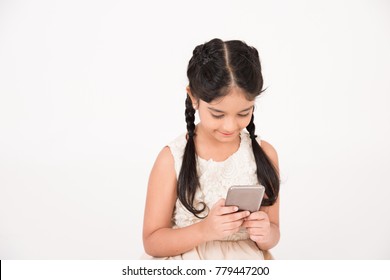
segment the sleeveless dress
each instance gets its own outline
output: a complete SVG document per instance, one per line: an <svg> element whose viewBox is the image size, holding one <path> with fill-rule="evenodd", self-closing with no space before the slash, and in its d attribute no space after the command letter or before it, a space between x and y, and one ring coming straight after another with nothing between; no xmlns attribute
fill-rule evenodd
<svg viewBox="0 0 390 280"><path fill-rule="evenodd" d="M198 202L204 202L207 207L204 215L207 215L208 210L221 198L225 198L229 187L233 185L250 185L258 183L256 172L256 164L254 158L252 147L251 140L247 132L242 131L240 135L241 140L238 150L222 162L217 162L211 159L206 160L197 156L197 170L200 184L200 188L195 195L194 204L195 208ZM193 260L200 259L222 260L223 259L265 259L272 258L269 253L261 251L257 246L254 241L250 240L245 228L241 228L240 231L221 240L210 241L199 245L191 250L179 255L165 258L152 258L155 259L189 259ZM180 228L188 226L201 221L185 208L179 200L177 199L172 219L173 228ZM174 158L176 177L180 172L185 145L186 145L186 134L182 134L168 145Z"/></svg>

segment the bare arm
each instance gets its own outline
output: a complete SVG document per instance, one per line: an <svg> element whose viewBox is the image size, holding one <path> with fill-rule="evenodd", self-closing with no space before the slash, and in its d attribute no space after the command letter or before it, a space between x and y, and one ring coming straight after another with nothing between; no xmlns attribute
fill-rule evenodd
<svg viewBox="0 0 390 280"><path fill-rule="evenodd" d="M247 219L243 225L243 226L247 227L248 233L250 234L250 238L255 241L259 248L263 250L268 250L276 246L279 241L280 237L279 224L279 203L280 199L279 196L275 203L271 206L264 207L264 206L260 208L260 211L252 213ZM278 161L278 157L275 149L268 143L262 140L261 144L262 148L269 158L274 165L277 171L279 172Z"/></svg>
<svg viewBox="0 0 390 280"><path fill-rule="evenodd" d="M197 223L187 227L175 229L172 228L171 220L177 197L176 192L176 186L177 182L174 167L174 159L168 147L165 147L158 156L150 174L144 215L143 238L144 247L147 254L158 257L174 256L190 250L196 246L207 241L212 240L219 239L238 231L244 220L250 213L242 212L238 212L234 206L224 207L224 200L218 201L212 208L207 218Z"/></svg>

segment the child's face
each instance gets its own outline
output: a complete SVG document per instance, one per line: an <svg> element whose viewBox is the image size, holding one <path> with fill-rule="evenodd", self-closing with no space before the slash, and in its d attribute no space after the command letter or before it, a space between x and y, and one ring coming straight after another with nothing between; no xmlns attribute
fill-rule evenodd
<svg viewBox="0 0 390 280"><path fill-rule="evenodd" d="M198 110L200 121L198 127L202 132L211 136L220 142L229 142L237 139L240 133L250 122L253 111L255 100L251 101L247 100L243 91L237 87L233 87L227 95L217 100L207 103L199 99Z"/></svg>

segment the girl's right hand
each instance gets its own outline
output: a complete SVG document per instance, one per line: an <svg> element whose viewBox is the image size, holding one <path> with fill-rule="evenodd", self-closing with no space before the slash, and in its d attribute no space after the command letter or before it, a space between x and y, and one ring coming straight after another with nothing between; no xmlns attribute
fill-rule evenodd
<svg viewBox="0 0 390 280"><path fill-rule="evenodd" d="M235 206L225 206L225 199L222 198L214 204L206 218L200 222L202 225L202 230L206 241L216 240L220 240L226 237L239 231L240 227L244 221L244 219L250 215L250 211L243 211L237 212L239 207Z"/></svg>

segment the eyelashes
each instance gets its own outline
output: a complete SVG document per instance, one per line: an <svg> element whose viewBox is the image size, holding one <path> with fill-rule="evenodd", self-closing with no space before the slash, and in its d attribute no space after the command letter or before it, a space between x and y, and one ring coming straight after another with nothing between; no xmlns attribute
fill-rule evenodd
<svg viewBox="0 0 390 280"><path fill-rule="evenodd" d="M225 116L223 114L221 115L217 115L211 114L212 117L216 119L221 119ZM244 118L249 116L250 114L251 113L247 113L245 114L238 114L239 117Z"/></svg>

